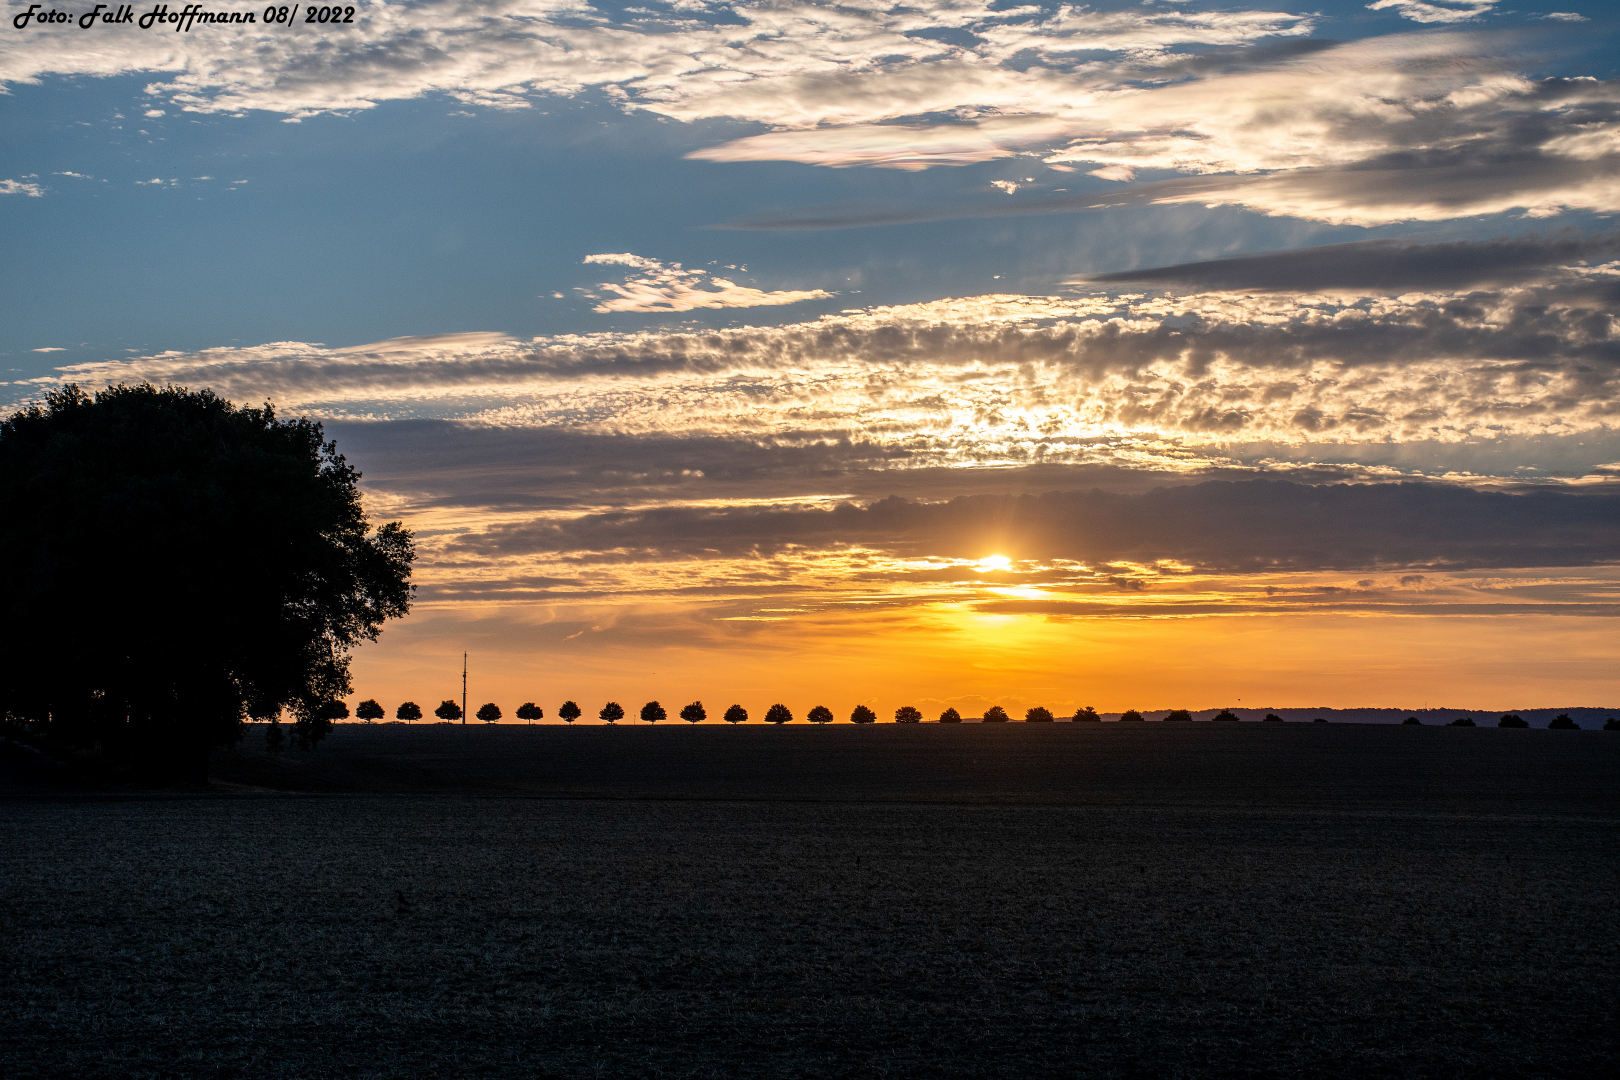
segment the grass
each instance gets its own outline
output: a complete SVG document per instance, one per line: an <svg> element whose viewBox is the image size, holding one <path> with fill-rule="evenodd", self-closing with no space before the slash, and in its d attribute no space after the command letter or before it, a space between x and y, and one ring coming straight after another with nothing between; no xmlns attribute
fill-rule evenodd
<svg viewBox="0 0 1620 1080"><path fill-rule="evenodd" d="M0 1072L7 1076L1256 1077L1598 1076L1618 1062L1620 879L1616 802L1620 739L1604 733L1257 725L1250 726L762 729L344 728L311 757L240 750L217 759L218 793L19 795L3 800Z"/></svg>

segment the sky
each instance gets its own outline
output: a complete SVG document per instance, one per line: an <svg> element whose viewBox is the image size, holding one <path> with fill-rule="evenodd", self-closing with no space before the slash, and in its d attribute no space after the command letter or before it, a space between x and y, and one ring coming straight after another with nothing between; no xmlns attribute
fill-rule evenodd
<svg viewBox="0 0 1620 1080"><path fill-rule="evenodd" d="M83 21L96 6L7 3L0 57L0 408L15 409L61 384L172 383L319 420L359 471L372 520L404 520L419 538L416 608L354 654L355 702L458 699L464 650L472 704L579 701L591 718L604 701L793 709L1006 709L1447 706L1477 710L1615 704L1620 683L1620 18L1592 1L1394 0L1255 6L1182 0L1096 4L514 0L356 4L350 9L199 5L256 21L148 22Z"/></svg>

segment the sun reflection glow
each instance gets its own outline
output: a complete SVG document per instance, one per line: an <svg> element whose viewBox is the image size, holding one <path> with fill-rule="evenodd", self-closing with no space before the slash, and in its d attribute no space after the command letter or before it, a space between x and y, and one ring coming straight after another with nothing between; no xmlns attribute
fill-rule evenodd
<svg viewBox="0 0 1620 1080"><path fill-rule="evenodd" d="M1002 555L991 555L978 560L977 567L978 572L1001 571L1007 570L1011 564L1010 558Z"/></svg>

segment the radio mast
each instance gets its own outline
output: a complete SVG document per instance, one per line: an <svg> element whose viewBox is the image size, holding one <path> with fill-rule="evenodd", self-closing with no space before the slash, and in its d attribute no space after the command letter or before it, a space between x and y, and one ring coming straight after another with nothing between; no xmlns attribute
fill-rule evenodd
<svg viewBox="0 0 1620 1080"><path fill-rule="evenodd" d="M466 722L467 690L467 655L464 651L463 679L462 710L461 722L464 726Z"/></svg>

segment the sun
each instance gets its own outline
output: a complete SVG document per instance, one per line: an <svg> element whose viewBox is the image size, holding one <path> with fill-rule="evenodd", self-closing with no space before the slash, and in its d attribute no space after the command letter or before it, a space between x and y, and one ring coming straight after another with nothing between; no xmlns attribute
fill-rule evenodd
<svg viewBox="0 0 1620 1080"><path fill-rule="evenodd" d="M978 560L977 567L978 572L999 571L1007 570L1011 564L1010 558L1002 555L990 555Z"/></svg>

